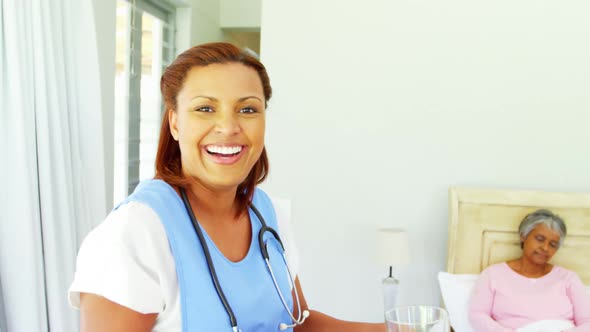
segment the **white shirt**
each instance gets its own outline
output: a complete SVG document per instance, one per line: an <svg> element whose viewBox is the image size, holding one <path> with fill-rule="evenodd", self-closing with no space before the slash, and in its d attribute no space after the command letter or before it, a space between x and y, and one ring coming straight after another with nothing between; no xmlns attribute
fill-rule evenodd
<svg viewBox="0 0 590 332"><path fill-rule="evenodd" d="M69 289L69 300L72 307L79 308L81 292L96 294L140 313L159 313L152 332L179 332L182 327L179 290L173 256L170 249L165 229L155 211L148 206L138 202L130 202L111 212L101 224L88 234L82 244L78 254L74 280ZM278 231L284 244L290 268L294 278L297 274L299 265L298 257L290 226L290 210L287 202L272 199L277 217Z"/></svg>

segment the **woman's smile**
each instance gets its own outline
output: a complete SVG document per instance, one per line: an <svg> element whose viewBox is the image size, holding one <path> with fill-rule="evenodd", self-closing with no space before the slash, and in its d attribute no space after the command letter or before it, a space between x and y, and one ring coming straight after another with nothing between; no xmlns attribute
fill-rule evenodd
<svg viewBox="0 0 590 332"><path fill-rule="evenodd" d="M225 165L231 165L237 163L245 154L248 147L244 145L230 144L210 144L203 147L205 157L209 159L215 163Z"/></svg>

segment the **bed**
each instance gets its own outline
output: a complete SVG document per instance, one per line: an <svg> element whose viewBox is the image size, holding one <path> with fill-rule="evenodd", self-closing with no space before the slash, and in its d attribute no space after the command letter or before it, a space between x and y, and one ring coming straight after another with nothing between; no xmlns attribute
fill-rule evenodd
<svg viewBox="0 0 590 332"><path fill-rule="evenodd" d="M520 222L527 214L541 208L549 209L563 218L568 228L568 233L564 244L553 258L552 263L576 271L586 285L590 285L590 194L509 190L495 190L474 188L452 187L449 191L449 224L447 273L438 274L444 303L449 313L453 327L456 332L468 332L466 314L467 302L471 288L479 273L489 265L519 257L521 253L520 243L517 229Z"/></svg>

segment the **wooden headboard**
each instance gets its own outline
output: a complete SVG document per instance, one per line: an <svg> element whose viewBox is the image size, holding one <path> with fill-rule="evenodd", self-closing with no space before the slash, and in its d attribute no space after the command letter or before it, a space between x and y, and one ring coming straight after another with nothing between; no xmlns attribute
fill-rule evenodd
<svg viewBox="0 0 590 332"><path fill-rule="evenodd" d="M453 187L449 191L450 201L450 215L447 272L458 274L480 273L488 265L519 257L521 253L518 231L518 225L527 214L541 208L548 209L557 214L565 221L568 233L563 245L552 259L552 263L576 271L585 284L590 284L590 194L502 190L494 190Z"/></svg>

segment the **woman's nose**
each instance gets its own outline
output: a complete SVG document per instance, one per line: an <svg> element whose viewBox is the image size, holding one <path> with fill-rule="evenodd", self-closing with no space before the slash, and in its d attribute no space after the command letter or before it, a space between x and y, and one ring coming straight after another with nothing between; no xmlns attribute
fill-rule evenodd
<svg viewBox="0 0 590 332"><path fill-rule="evenodd" d="M215 131L218 133L231 136L239 133L240 129L240 125L236 115L232 112L219 112L215 126Z"/></svg>

